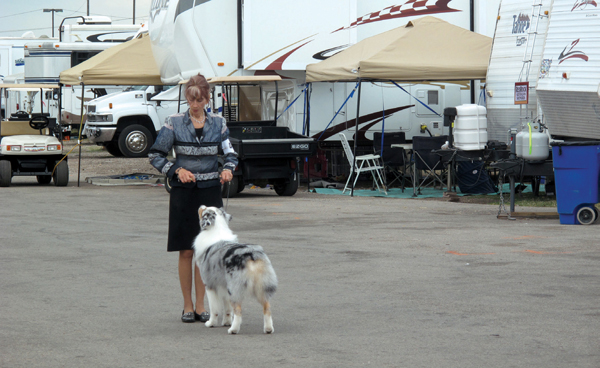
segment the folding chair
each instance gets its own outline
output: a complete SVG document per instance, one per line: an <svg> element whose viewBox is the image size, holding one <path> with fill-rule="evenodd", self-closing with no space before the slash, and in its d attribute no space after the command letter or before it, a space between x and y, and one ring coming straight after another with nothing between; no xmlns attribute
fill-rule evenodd
<svg viewBox="0 0 600 368"><path fill-rule="evenodd" d="M402 144L406 143L404 132L390 133L383 133L383 147L382 144L382 133L376 131L373 136L373 146L375 154L380 154L383 162L383 170L386 187L389 188L393 183L397 181L401 182L402 191L404 191L405 185L405 173L406 153L403 147L391 147L392 144ZM388 173L394 177L391 182L387 183Z"/></svg>
<svg viewBox="0 0 600 368"><path fill-rule="evenodd" d="M433 137L413 136L413 160L415 180L414 187L415 192L421 195L421 188L431 185L434 187L439 183L440 187L444 187L445 183L443 179L445 174L447 174L443 164L442 157L431 151L440 149L448 139L447 135ZM421 171L426 174L424 178L420 179Z"/></svg>
<svg viewBox="0 0 600 368"><path fill-rule="evenodd" d="M378 190L383 191L387 196L387 194L381 173L383 167L380 162L380 156L370 154L366 155L356 156L356 160L354 160L354 156L347 139L343 133L338 133L347 158L350 165L350 171L343 193L348 189L348 185L352 177L353 173L357 173L352 187L355 187L357 181L360 174L364 172L368 172L371 173L373 180Z"/></svg>

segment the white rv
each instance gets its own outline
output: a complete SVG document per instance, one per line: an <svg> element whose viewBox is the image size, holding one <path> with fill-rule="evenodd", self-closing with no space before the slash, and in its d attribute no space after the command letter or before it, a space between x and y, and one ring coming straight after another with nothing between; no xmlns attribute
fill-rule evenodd
<svg viewBox="0 0 600 368"><path fill-rule="evenodd" d="M552 0L537 0L534 7L530 1L526 2L519 0L502 0L499 11L498 19L486 81L486 101L488 124L488 139L508 143L509 139L509 131L513 129L520 130L523 125L536 119L541 118L537 101L536 87L548 25L549 16ZM515 92L516 84L524 86L529 98L525 101L515 101Z"/></svg>
<svg viewBox="0 0 600 368"><path fill-rule="evenodd" d="M24 71L25 83L59 83L59 76L62 71L71 68L105 50L135 36L140 29L138 25L112 25L110 19L106 17L87 17L85 22L82 21L74 25L65 25L60 28L60 37L63 42L36 42L26 44L24 53L25 65ZM77 85L66 85L62 87L61 112L61 124L69 126L79 126L82 120L81 113L81 87ZM112 86L86 86L83 97L85 102L97 97L122 90L122 87Z"/></svg>
<svg viewBox="0 0 600 368"><path fill-rule="evenodd" d="M24 79L25 83L49 83L58 84L60 72L68 69L84 61L106 49L117 44L115 43L102 43L80 42L72 43L50 42L39 42L25 44L25 68ZM77 85L67 85L62 88L61 113L61 122L66 125L79 125L81 118L81 87ZM96 97L123 89L119 87L96 86L86 86L84 97L86 102Z"/></svg>
<svg viewBox="0 0 600 368"><path fill-rule="evenodd" d="M569 139L600 139L600 6L596 1L576 0L553 0L545 45L543 52L537 85L537 95L543 111L545 122L554 138Z"/></svg>
<svg viewBox="0 0 600 368"><path fill-rule="evenodd" d="M0 37L0 83L6 76L24 73L24 45L28 43L37 42L53 42L57 40L44 35L37 37L30 31L25 33L20 37Z"/></svg>
<svg viewBox="0 0 600 368"><path fill-rule="evenodd" d="M197 73L207 76L248 75L274 73L295 81L295 96L304 89L306 64L317 62L365 38L406 24L409 20L426 15L432 15L468 29L473 25L475 31L489 36L493 33L499 0L471 1L458 0L442 1L383 1L336 0L326 2L314 0L302 1L285 1L249 0L242 3L222 0L205 1L154 1L151 8L149 31L153 44L153 50L164 83L175 83ZM382 109L387 109L386 131L405 131L408 138L420 134L422 124L426 124L434 134L443 134L442 118L414 101L415 97L421 99L441 116L445 106L454 106L469 102L480 93L475 90L472 97L469 82L461 84L442 84L404 85L414 98L394 86L377 84L364 89L361 111L361 133L370 138L373 131L381 130ZM303 133L327 142L337 141L337 134L321 136L329 122L354 88L354 83L315 83L312 88L310 131L304 123L304 109L301 100L291 107L293 119L286 122L278 121L278 125L286 125L296 132ZM356 98L352 98L331 124L343 131L344 122L354 119Z"/></svg>
<svg viewBox="0 0 600 368"><path fill-rule="evenodd" d="M487 78L486 88L488 127L488 138L508 143L510 129L521 130L527 122L540 121L547 126L550 134L557 139L600 139L600 8L597 2L582 0L538 0L531 2L515 0L502 0L499 13ZM524 93L519 97L519 88Z"/></svg>
<svg viewBox="0 0 600 368"><path fill-rule="evenodd" d="M132 39L141 26L139 25L112 24L111 18L104 16L81 16L76 24L67 24L60 27L59 32L60 32L59 39L62 42L103 42L120 43Z"/></svg>

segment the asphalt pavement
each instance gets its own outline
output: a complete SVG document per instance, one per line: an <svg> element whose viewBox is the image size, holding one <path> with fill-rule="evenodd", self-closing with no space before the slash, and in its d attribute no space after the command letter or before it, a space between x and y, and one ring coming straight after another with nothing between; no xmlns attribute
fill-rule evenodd
<svg viewBox="0 0 600 368"><path fill-rule="evenodd" d="M177 273L177 254L166 253L168 193L160 186L97 186L86 183L66 187L42 186L28 182L19 182L0 191L0 367L259 367L270 366L295 367L600 367L600 226L560 225L557 219L496 219L497 206L422 200L332 196L303 192L291 197L280 197L269 189L247 190L228 201L228 212L233 215L231 226L242 242L261 244L271 259L279 279L279 288L272 302L275 334L262 334L262 309L255 301L247 300L240 335L228 335L226 328L207 328L201 323L185 324L180 321L182 302Z"/></svg>

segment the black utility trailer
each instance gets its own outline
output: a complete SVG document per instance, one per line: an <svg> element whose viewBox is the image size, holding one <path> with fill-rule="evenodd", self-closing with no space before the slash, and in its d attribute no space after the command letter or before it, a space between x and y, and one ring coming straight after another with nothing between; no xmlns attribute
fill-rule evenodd
<svg viewBox="0 0 600 368"><path fill-rule="evenodd" d="M234 178L230 185L223 185L223 196L231 197L243 190L248 183L260 186L272 185L279 196L293 196L299 187L299 160L316 155L317 144L314 139L291 131L287 126L277 126L277 115L280 108L285 106L280 105L278 83L282 79L278 76L248 76L246 77L219 77L208 79L211 85L220 86L220 92L213 92L213 110L217 111L216 101L220 98L223 115L227 120L232 145L239 156L239 163L234 172ZM264 105L274 104L272 120L263 120L263 115L269 110ZM262 86L274 86L275 93L263 93Z"/></svg>

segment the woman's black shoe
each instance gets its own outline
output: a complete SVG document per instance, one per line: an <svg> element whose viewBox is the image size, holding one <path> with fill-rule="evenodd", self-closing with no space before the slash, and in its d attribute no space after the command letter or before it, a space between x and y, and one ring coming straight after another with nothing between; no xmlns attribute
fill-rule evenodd
<svg viewBox="0 0 600 368"><path fill-rule="evenodd" d="M181 318L182 322L188 323L192 323L195 322L195 312L192 312L184 313L184 311L182 311L182 316Z"/></svg>
<svg viewBox="0 0 600 368"><path fill-rule="evenodd" d="M194 312L195 320L198 321L203 322L207 322L210 318L210 316L208 312L203 312L200 314L198 314Z"/></svg>

